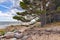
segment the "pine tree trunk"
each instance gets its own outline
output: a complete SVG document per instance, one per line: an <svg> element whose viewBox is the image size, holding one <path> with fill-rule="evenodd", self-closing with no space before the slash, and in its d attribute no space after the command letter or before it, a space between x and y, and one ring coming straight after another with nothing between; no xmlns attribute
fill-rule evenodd
<svg viewBox="0 0 60 40"><path fill-rule="evenodd" d="M45 24L46 26L47 20L46 19L46 15L45 14L41 14L40 18L41 16L41 26L42 28Z"/></svg>
<svg viewBox="0 0 60 40"><path fill-rule="evenodd" d="M41 27L43 27L46 23L47 22L46 17L46 13L43 12L41 15ZM46 10L46 2L45 4L46 0L43 0L41 4L41 11L42 11Z"/></svg>

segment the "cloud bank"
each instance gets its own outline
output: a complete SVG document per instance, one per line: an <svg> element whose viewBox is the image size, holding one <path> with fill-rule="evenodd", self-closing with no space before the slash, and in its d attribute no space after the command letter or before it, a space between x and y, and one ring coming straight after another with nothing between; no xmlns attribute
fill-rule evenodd
<svg viewBox="0 0 60 40"><path fill-rule="evenodd" d="M14 8L12 5L12 9L11 7L8 11L7 9L7 12L1 11L0 9L0 21L17 21L12 18L12 17L17 14L15 13L18 12L22 12L23 10L17 6L16 8L16 4ZM0 0L0 4L3 2L4 4L5 1L9 1L7 0ZM4 5L0 5L0 6L2 6L6 8L7 7ZM17 1L21 1L23 0L19 0ZM4 10L3 7L2 9ZM17 0L14 0L15 1ZM8 9L8 6L7 8ZM17 8L18 8L18 9L17 10ZM12 0L11 0L11 1L12 1Z"/></svg>

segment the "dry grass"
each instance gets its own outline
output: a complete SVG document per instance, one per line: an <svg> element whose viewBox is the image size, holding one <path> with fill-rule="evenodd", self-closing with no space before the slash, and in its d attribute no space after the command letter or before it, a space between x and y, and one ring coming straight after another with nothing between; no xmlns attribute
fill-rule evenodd
<svg viewBox="0 0 60 40"><path fill-rule="evenodd" d="M60 27L60 22L56 22L52 23L45 25L45 27Z"/></svg>

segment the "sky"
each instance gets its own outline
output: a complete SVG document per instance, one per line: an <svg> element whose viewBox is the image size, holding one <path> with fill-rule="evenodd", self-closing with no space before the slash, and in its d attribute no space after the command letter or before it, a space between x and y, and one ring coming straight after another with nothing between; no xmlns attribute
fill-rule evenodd
<svg viewBox="0 0 60 40"><path fill-rule="evenodd" d="M12 18L15 14L16 16L16 12L22 12L24 10L20 7L19 6L19 1L23 1L21 0L0 0L0 21L16 21L16 20Z"/></svg>

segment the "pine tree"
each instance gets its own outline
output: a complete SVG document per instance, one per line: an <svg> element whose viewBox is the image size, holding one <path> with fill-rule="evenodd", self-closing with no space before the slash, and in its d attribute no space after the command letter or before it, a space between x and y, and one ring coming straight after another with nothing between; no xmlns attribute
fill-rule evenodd
<svg viewBox="0 0 60 40"><path fill-rule="evenodd" d="M44 15L45 15L46 10L45 3L46 5L46 1L44 0L22 0L24 1L20 2L20 7L23 7L21 8L25 10L26 11L19 13L21 12L17 12L17 15L12 18L19 20L20 20L24 22L31 21L33 19L37 17L39 17L40 20L41 18L40 18L41 16L40 15L44 14L43 17L44 17L43 19L42 17L43 21L45 17ZM34 17L30 19L29 16L32 17L30 16ZM27 15L28 18L26 18Z"/></svg>
<svg viewBox="0 0 60 40"><path fill-rule="evenodd" d="M47 21L47 16L46 18L47 9L46 11L47 7L46 3L50 0L22 0L22 2L20 2L20 7L26 11L19 13L21 12L17 12L17 15L12 18L19 20L20 20L24 22L28 22L31 21L31 20L36 18L37 16L40 20L41 24L41 26L45 25ZM49 5L49 4L48 3L48 5ZM30 19L30 17L31 17L31 18Z"/></svg>

